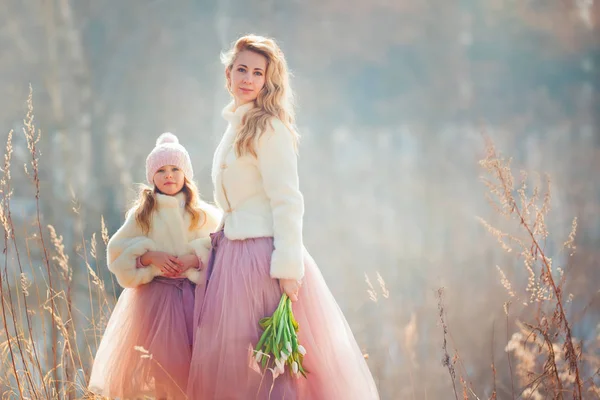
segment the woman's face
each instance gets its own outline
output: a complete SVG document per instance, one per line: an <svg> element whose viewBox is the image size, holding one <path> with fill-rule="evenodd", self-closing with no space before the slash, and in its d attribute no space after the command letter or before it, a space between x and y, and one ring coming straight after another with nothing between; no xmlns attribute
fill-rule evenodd
<svg viewBox="0 0 600 400"><path fill-rule="evenodd" d="M267 58L260 54L249 50L245 50L239 53L231 69L226 69L226 78L229 82L229 86L234 98L236 107L253 101L257 98L265 83L265 77L267 65Z"/></svg>

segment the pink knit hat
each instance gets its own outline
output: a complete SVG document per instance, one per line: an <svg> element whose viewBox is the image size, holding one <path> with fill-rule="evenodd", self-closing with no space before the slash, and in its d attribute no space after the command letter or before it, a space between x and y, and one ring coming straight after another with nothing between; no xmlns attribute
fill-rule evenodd
<svg viewBox="0 0 600 400"><path fill-rule="evenodd" d="M173 134L168 132L160 135L156 142L156 146L147 157L146 162L146 175L148 183L151 185L153 184L153 178L158 169L167 165L173 165L179 167L184 173L185 177L189 180L193 180L193 169L189 155L185 148L179 143L178 138Z"/></svg>

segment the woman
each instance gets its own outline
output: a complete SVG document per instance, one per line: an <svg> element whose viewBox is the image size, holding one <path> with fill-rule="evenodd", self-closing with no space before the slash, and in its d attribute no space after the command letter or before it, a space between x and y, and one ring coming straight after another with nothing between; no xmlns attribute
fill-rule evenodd
<svg viewBox="0 0 600 400"><path fill-rule="evenodd" d="M208 272L209 278L203 305L197 310L195 339L187 393L190 399L358 399L363 400L378 399L377 390L364 358L344 317L316 265L304 248L302 239L303 197L299 190L296 152L298 136L293 127L294 121L287 66L283 53L272 39L251 35L240 38L223 58L227 88L234 99L222 112L229 125L214 155L212 175L216 199L225 212L220 230L212 236L212 254ZM306 379L293 377L287 372L279 376L274 370L261 371L254 359L253 348L262 334L258 323L261 318L272 315L283 292L294 302L293 311L300 326L299 341L306 350L303 366L309 371Z"/></svg>

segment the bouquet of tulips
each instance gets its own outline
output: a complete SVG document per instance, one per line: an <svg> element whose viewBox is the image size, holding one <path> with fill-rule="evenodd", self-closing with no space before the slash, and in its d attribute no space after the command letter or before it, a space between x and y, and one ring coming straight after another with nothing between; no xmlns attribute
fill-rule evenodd
<svg viewBox="0 0 600 400"><path fill-rule="evenodd" d="M292 310L292 303L288 296L284 293L277 308L271 317L267 317L260 320L259 324L263 331L262 335L254 350L256 362L260 364L263 370L270 367L275 375L283 374L285 371L285 365L288 364L290 374L294 377L299 377L300 374L306 378L308 371L303 368L302 364L306 351L303 346L299 344L297 334L299 330L299 324L295 319Z"/></svg>

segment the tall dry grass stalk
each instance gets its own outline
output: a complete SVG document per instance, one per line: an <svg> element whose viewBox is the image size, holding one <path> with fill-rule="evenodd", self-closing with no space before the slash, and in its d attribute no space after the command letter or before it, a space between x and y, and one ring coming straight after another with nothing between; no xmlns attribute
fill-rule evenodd
<svg viewBox="0 0 600 400"><path fill-rule="evenodd" d="M520 173L518 183L513 173L510 160L499 155L492 142L487 138L487 155L480 163L485 173L483 181L487 189L486 195L491 205L508 225L502 230L479 217L480 222L493 236L507 253L514 254L522 264L527 282L510 281L505 270L497 265L500 276L500 283L505 287L510 300L504 306L506 317L506 346L512 398L529 399L599 398L598 379L600 364L598 357L592 357L600 347L600 337L585 345L573 337L573 327L568 315L566 305L572 299L572 295L565 295L564 287L568 277L564 269L553 264L553 259L548 253L546 245L549 234L546 222L551 206L551 179L546 176L543 184L537 183L529 186L532 180L524 170ZM449 334L447 324L444 318L440 292L440 317L444 333L444 364L448 369L456 392L455 381L465 382L463 376L455 372L456 356L451 360L446 347L446 338ZM571 232L562 247L569 258L575 250L577 219L573 219ZM516 326L509 325L509 305L517 302L523 305L522 321L517 320ZM496 371L492 357L493 388L491 398L496 398ZM474 393L469 393L469 386L463 393L463 398L477 398Z"/></svg>
<svg viewBox="0 0 600 400"><path fill-rule="evenodd" d="M96 233L88 240L81 236L77 252L80 260L71 259L61 236L54 227L46 223L41 208L39 148L41 133L34 125L32 88L27 103L28 109L23 131L31 159L23 166L31 184L30 191L35 198L35 214L32 221L26 221L23 228L17 226L10 209L14 191L11 185L11 165L13 149L13 131L9 132L0 182L0 219L4 233L4 264L0 273L0 310L2 330L0 334L0 398L41 399L73 399L78 398L97 399L101 398L87 391L87 383L94 354L115 301L116 293L114 282L111 292L107 291L99 273L92 267L103 261L98 258L108 240L108 233L103 219L101 223L101 242L97 244ZM85 265L85 280L76 266ZM75 219L79 215L75 206ZM27 230L33 225L33 233Z"/></svg>

